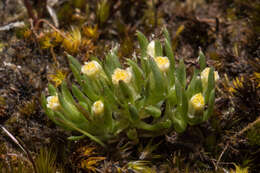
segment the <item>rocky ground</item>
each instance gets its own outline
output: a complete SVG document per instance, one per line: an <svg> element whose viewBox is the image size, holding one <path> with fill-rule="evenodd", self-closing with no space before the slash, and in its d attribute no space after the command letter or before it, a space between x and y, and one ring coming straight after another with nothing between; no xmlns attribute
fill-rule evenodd
<svg viewBox="0 0 260 173"><path fill-rule="evenodd" d="M55 1L4 0L0 2L0 132L0 172L31 172L33 168L30 159L2 128L7 129L29 152L37 166L40 155L47 152L55 156L53 169L60 172L126 172L222 172L246 168L251 172L258 172L260 168L259 158L260 154L260 95L259 91L260 83L260 3L256 0L230 0L226 1L210 0L179 0L173 1L169 0L139 1L135 0L89 1L80 0L74 1L67 0ZM184 58L189 74L192 66L197 64L198 53L200 49L206 54L208 65L214 66L222 78L217 87L217 96L214 114L207 123L191 127L182 134L173 133L153 140L152 144L160 143L156 150L152 151L148 149L148 140L141 140L137 146L127 142L127 138L123 136L121 141L111 144L111 149L102 149L94 143L86 139L77 142L67 141L69 133L55 126L42 111L39 98L42 92L46 92L46 86L50 82L58 86L63 79L71 79L71 75L64 52L69 52L83 62L93 55L101 59L104 58L104 53L119 44L119 55L123 61L125 57L131 57L137 47L136 30L140 31L150 38L162 38L161 27L166 27L171 35L176 59ZM57 30L64 33L73 33L72 26L83 35L75 49L69 43L65 44L60 42L58 37L50 34ZM52 147L54 152L42 148L47 146Z"/></svg>

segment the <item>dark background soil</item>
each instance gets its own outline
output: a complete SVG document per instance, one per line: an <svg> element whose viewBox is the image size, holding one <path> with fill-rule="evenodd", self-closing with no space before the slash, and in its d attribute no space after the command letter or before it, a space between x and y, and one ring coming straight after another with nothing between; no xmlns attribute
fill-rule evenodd
<svg viewBox="0 0 260 173"><path fill-rule="evenodd" d="M98 26L98 36L73 55L83 62L90 56L94 55L102 59L107 51L118 43L120 44L119 55L122 59L131 57L137 47L136 30L142 31L149 38L162 38L161 28L166 27L171 34L176 60L183 58L190 74L193 66L197 64L198 53L200 49L205 53L208 65L214 66L222 78L217 88L217 95L214 115L207 123L191 127L183 134L173 133L153 140L153 144L162 142L155 151L144 159L150 162L149 166L158 172L183 172L188 167L190 172L217 171L222 172L234 167L233 163L245 167L249 167L249 172L259 172L260 168L260 137L259 122L252 125L260 116L259 94L260 80L259 74L260 70L260 2L256 0L200 0L196 1L188 0L154 0L154 7L152 1L136 0L111 0L110 5L110 11L105 21L101 22L97 15L97 1L63 1L51 1L47 4L54 9L58 18L60 31L69 31L71 27ZM145 146L149 142L146 138L140 141L139 147L127 143L126 138L122 135L122 141L111 144L113 149L105 150L86 139L76 142L67 141L69 134L53 124L42 111L39 98L42 92L46 92L47 82L52 82L49 75L60 69L68 74L67 79L71 78L63 47L58 45L52 49L43 49L33 32L28 39L24 35L24 28L32 29L29 18L36 17L31 23L36 23L40 19L45 19L54 25L53 19L46 9L42 10L45 1L28 1L32 6L35 15L28 15L28 9L21 0L5 0L0 2L0 124L10 131L15 137L21 140L23 144L35 158L41 147L52 146L58 153L57 163L66 172L87 172L87 169L80 166L81 159L78 153L83 146L95 146L99 152L99 156L107 157L105 161L100 162L96 166L99 172L113 171L117 167L126 168L128 163L133 160L140 160L141 155L140 146ZM19 160L26 159L26 156L4 132L0 130L0 162L9 165L16 165ZM42 35L51 30L49 25L42 23L35 31L37 35ZM4 27L16 22L24 22L24 26L4 29ZM243 84L239 88L235 83L237 78ZM154 158L153 155L160 155L159 159ZM240 130L248 127L245 132ZM124 143L129 147L123 148Z"/></svg>

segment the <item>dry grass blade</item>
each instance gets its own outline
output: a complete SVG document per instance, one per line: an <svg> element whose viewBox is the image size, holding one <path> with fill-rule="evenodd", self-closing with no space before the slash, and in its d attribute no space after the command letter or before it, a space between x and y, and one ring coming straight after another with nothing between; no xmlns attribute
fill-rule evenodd
<svg viewBox="0 0 260 173"><path fill-rule="evenodd" d="M33 160L31 155L29 151L24 147L22 145L8 130L4 127L1 125L0 126L2 129L13 141L15 143L21 148L24 153L26 153L26 154L33 166L35 173L38 173L36 169L35 163L34 160Z"/></svg>
<svg viewBox="0 0 260 173"><path fill-rule="evenodd" d="M48 150L47 148L42 148L41 147L40 152L35 161L36 165L37 172L40 173L56 173L56 164L55 162L56 158L56 154L52 149Z"/></svg>

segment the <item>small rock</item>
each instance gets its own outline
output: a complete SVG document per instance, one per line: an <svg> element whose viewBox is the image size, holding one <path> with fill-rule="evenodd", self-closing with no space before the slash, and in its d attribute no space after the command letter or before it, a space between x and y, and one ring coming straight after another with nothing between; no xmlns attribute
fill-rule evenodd
<svg viewBox="0 0 260 173"><path fill-rule="evenodd" d="M7 54L11 56L15 55L15 48L14 50L11 46L9 49L8 47Z"/></svg>

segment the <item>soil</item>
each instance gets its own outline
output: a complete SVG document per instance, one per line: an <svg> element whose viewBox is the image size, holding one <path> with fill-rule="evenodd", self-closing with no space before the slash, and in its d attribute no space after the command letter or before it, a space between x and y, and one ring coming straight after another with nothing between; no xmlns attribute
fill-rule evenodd
<svg viewBox="0 0 260 173"><path fill-rule="evenodd" d="M20 162L32 169L30 159L2 129L7 129L31 154L33 159L36 158L41 148L48 146L53 148L57 155L57 169L61 172L88 172L92 170L83 166L82 161L85 156L81 152L87 147L94 147L98 152L90 156L106 157L94 165L96 172L116 172L119 168L125 172L139 172L128 166L135 161L147 161L143 166L147 172L185 172L224 172L235 168L234 163L242 168L248 167L250 172L259 172L260 168L260 72L260 2L256 0L230 0L226 1L212 0L178 0L174 1L168 0L141 1L131 0L111 0L110 5L110 10L104 21L97 16L98 1L88 0L86 4L80 0L76 1L64 0L57 2L53 0L47 1L47 6L54 10L55 14L50 14L46 8L39 8L46 5L44 0L25 1L19 0L5 0L0 2L0 126L0 167L17 167ZM166 27L170 32L177 61L183 57L189 75L192 71L192 67L196 66L199 50L203 51L207 58L207 64L214 67L219 73L221 79L217 87L216 100L214 114L208 122L195 126L189 127L184 133L180 134L173 132L167 135L153 139L152 144L160 143L156 150L148 152L144 148L149 144L149 139L142 139L138 145L130 143L124 135L122 140L112 143L110 149L104 149L88 139L80 140L76 142L67 140L71 133L63 130L55 125L44 113L40 104L41 93L47 93L47 86L49 82L55 83L50 76L60 70L66 75L67 81L72 79L64 51L69 51L59 44L49 48L43 48L40 38L54 27L61 31L68 32L72 26L82 28L86 26L98 26L98 34L83 46L76 52L71 52L81 63L93 55L101 59L111 48L120 43L119 54L122 60L131 57L137 46L136 31L142 31L149 39L156 38L163 39L162 28ZM33 15L29 13L30 9L22 2L30 2ZM48 22L42 22L37 28L37 23L41 18ZM25 29L32 32L27 37ZM59 25L55 27L55 15Z"/></svg>

